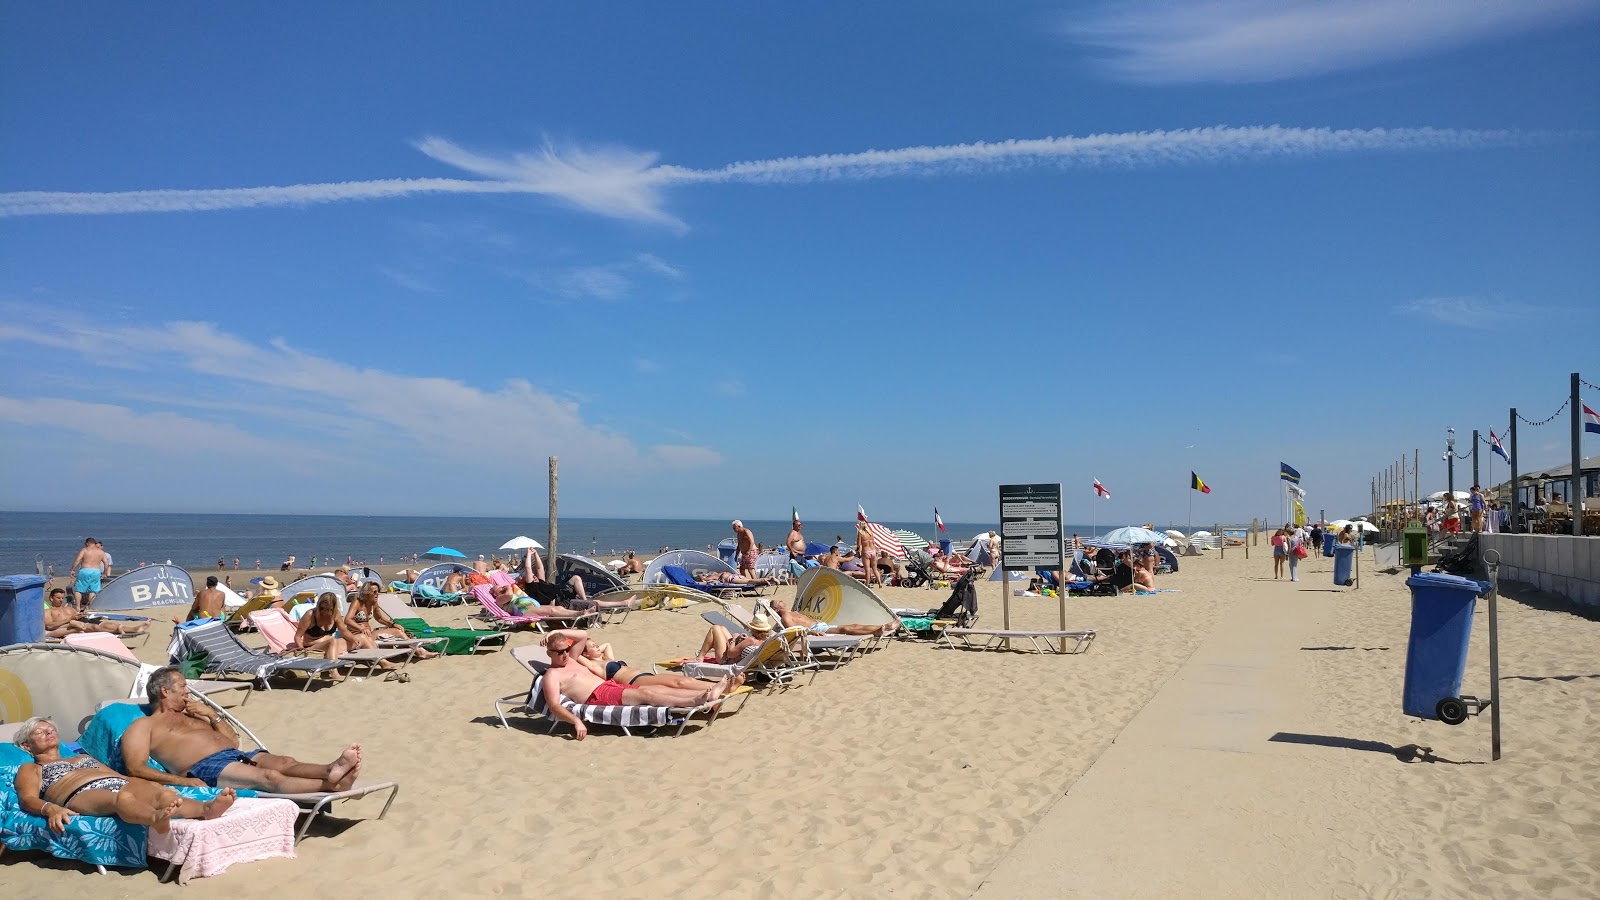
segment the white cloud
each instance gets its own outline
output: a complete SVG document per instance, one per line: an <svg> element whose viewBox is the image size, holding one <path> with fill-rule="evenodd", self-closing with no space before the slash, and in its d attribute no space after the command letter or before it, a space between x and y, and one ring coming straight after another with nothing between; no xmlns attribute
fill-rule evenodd
<svg viewBox="0 0 1600 900"><path fill-rule="evenodd" d="M1445 324L1474 329L1488 329L1518 321L1528 321L1542 312L1537 308L1526 304L1490 299L1470 297L1439 297L1413 300L1400 305L1396 310L1403 314L1430 319Z"/></svg>
<svg viewBox="0 0 1600 900"><path fill-rule="evenodd" d="M391 282L404 289L418 293L434 294L439 292L439 289L428 282L407 272L387 267L379 267L378 272Z"/></svg>
<svg viewBox="0 0 1600 900"><path fill-rule="evenodd" d="M33 191L0 193L0 217L193 211L298 205L435 193L524 193L556 198L603 216L682 229L682 223L664 210L667 187L712 183L792 184L891 177L979 174L1049 167L1171 167L1373 153L1469 151L1528 144L1571 136L1540 132L1422 128L1332 129L1273 126L1219 127L1009 140L744 161L706 170L656 164L654 153L620 150L559 149L547 144L538 154L515 154L503 159L470 153L441 138L426 138L418 147L438 160L497 180L417 179L254 188L83 193ZM653 256L641 254L633 263L670 276Z"/></svg>
<svg viewBox="0 0 1600 900"><path fill-rule="evenodd" d="M681 268L674 266L653 254L645 253L636 254L635 261L638 267L645 271L668 278L677 279L683 278L685 274Z"/></svg>
<svg viewBox="0 0 1600 900"><path fill-rule="evenodd" d="M626 299L634 294L638 276L643 275L680 280L685 276L682 270L651 254L641 252L630 259L614 263L573 267L550 275L542 273L524 273L520 276L537 287L561 297L574 300L589 299L616 301Z"/></svg>
<svg viewBox="0 0 1600 900"><path fill-rule="evenodd" d="M634 364L637 371L642 374L654 374L660 371L661 367L659 363L653 360L645 358L640 358L635 360Z"/></svg>
<svg viewBox="0 0 1600 900"><path fill-rule="evenodd" d="M147 366L166 366L254 388L322 417L331 412L343 417L349 428L376 429L397 445L364 447L380 458L405 449L437 462L466 464L497 473L521 472L529 459L551 454L569 457L580 470L609 471L708 465L721 458L713 449L673 446L641 448L625 435L585 421L578 404L551 396L520 378L486 390L454 379L416 376L362 367L300 351L282 339L254 340L224 332L211 323L185 322L114 328L42 313L31 318L44 326L12 324L0 332L0 339L75 350L97 363L107 346L137 346ZM231 449L242 441L255 447L262 442L235 428L237 432L209 436L209 446ZM492 439L474 439L468 431L445 423L492 422ZM153 412L144 415L171 417L160 422L180 431L193 421L171 413ZM11 416L40 409L27 400L11 400ZM275 447L293 443L280 437Z"/></svg>
<svg viewBox="0 0 1600 900"><path fill-rule="evenodd" d="M1399 60L1532 30L1553 27L1595 14L1600 7L1596 0L1273 0L1215 0L1183 3L1140 1L1104 7L1084 18L1067 19L1062 31L1078 42L1110 51L1103 68L1113 77L1139 83L1218 82L1255 82L1309 76Z"/></svg>

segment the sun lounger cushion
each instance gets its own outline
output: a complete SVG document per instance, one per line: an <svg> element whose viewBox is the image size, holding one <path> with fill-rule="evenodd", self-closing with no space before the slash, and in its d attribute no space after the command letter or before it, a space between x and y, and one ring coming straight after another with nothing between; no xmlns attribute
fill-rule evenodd
<svg viewBox="0 0 1600 900"><path fill-rule="evenodd" d="M507 638L505 634L457 628L447 628L431 626L422 618L394 618L395 623L406 632L409 637L418 639L437 638L444 638L445 642L443 652L449 655L471 655L479 648L479 642L488 639L494 639L503 644Z"/></svg>
<svg viewBox="0 0 1600 900"><path fill-rule="evenodd" d="M666 707L640 706L606 706L581 704L564 697L561 701L564 708L584 722L628 728L637 727L649 727L680 723L683 718ZM531 686L526 705L534 715L555 719L545 701L542 689L543 676L536 676Z"/></svg>
<svg viewBox="0 0 1600 900"><path fill-rule="evenodd" d="M320 673L341 665L333 660L293 657L280 657L250 650L219 621L213 619L198 623L189 623L174 629L168 649L169 658L175 664L192 655L205 654L202 672L219 674L242 673L258 678L266 678L280 671L291 670L311 674Z"/></svg>
<svg viewBox="0 0 1600 900"><path fill-rule="evenodd" d="M414 602L426 601L421 605L442 605L459 603L465 595L459 592L445 593L440 591L430 584L417 585L413 592Z"/></svg>
<svg viewBox="0 0 1600 900"><path fill-rule="evenodd" d="M412 592L414 588L413 584L409 582L399 581L389 582L387 587L389 592L394 593L403 593L408 594Z"/></svg>

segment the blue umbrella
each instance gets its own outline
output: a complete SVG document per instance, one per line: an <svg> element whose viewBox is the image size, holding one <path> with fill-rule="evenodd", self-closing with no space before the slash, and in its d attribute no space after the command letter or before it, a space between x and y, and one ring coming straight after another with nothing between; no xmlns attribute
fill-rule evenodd
<svg viewBox="0 0 1600 900"><path fill-rule="evenodd" d="M431 559L447 560L452 559L465 559L466 555L456 550L447 547L437 546L422 554L424 558Z"/></svg>
<svg viewBox="0 0 1600 900"><path fill-rule="evenodd" d="M1126 526L1111 531L1099 538L1102 542L1124 544L1141 544L1146 543L1159 544L1167 539L1168 535L1138 526Z"/></svg>

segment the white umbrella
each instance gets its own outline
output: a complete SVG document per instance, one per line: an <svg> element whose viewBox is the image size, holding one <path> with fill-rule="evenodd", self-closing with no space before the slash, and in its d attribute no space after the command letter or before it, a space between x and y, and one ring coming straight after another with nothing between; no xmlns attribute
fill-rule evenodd
<svg viewBox="0 0 1600 900"><path fill-rule="evenodd" d="M1330 527L1341 529L1348 525L1352 524L1352 520L1339 519L1329 523Z"/></svg>
<svg viewBox="0 0 1600 900"><path fill-rule="evenodd" d="M1174 529L1170 529L1164 532L1169 537L1178 541L1187 541L1187 537L1181 531Z"/></svg>
<svg viewBox="0 0 1600 900"><path fill-rule="evenodd" d="M1166 538L1164 534L1138 526L1126 526L1112 530L1100 538L1108 543L1136 544L1149 543L1153 544L1162 542Z"/></svg>
<svg viewBox="0 0 1600 900"><path fill-rule="evenodd" d="M500 550L522 550L530 548L537 550L544 549L542 545L531 538L524 536L517 536L501 545Z"/></svg>
<svg viewBox="0 0 1600 900"><path fill-rule="evenodd" d="M618 559L614 559L606 563L607 568L617 569L625 565L624 561Z"/></svg>
<svg viewBox="0 0 1600 900"><path fill-rule="evenodd" d="M1465 500L1470 499L1470 492L1459 491L1455 491L1453 495L1448 491L1439 491L1428 495L1428 500L1433 501L1441 501L1452 498L1458 500Z"/></svg>
<svg viewBox="0 0 1600 900"><path fill-rule="evenodd" d="M1370 522L1360 521L1350 523L1357 531L1370 532L1377 532L1380 530Z"/></svg>

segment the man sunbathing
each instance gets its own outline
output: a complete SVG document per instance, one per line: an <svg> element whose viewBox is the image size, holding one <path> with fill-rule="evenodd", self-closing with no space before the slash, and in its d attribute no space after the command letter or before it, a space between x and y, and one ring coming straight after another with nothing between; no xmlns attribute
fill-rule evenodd
<svg viewBox="0 0 1600 900"><path fill-rule="evenodd" d="M644 564L639 560L634 551L629 550L622 566L618 568L618 575L625 577L632 574L643 574L645 570Z"/></svg>
<svg viewBox="0 0 1600 900"><path fill-rule="evenodd" d="M898 623L887 623L877 626L854 624L833 625L794 611L781 601L775 600L770 603L784 627L802 627L814 634L831 634L855 636L879 636L890 633L898 627Z"/></svg>
<svg viewBox="0 0 1600 900"><path fill-rule="evenodd" d="M206 704L188 698L186 681L177 666L158 668L147 680L147 695L152 708L150 714L131 723L122 739L122 752L127 771L132 776L168 785L246 788L276 793L314 793L347 790L355 781L362 764L361 746L353 743L329 765L310 764L260 750L240 752L238 734Z"/></svg>
<svg viewBox="0 0 1600 900"><path fill-rule="evenodd" d="M551 713L560 720L574 726L577 740L583 740L588 732L585 723L566 709L561 702L563 696L584 704L610 706L645 706L696 707L721 697L729 688L733 679L725 677L715 684L701 683L705 689L688 689L655 685L626 685L604 679L581 664L572 650L577 643L568 635L554 635L546 640L546 649L552 665L543 676L544 699Z"/></svg>
<svg viewBox="0 0 1600 900"><path fill-rule="evenodd" d="M105 632L121 635L136 635L144 633L149 627L149 622L85 621L86 612L66 604L67 596L65 588L52 588L48 596L49 607L44 611L45 636L60 638L76 633Z"/></svg>
<svg viewBox="0 0 1600 900"><path fill-rule="evenodd" d="M565 635L575 641L568 655L596 675L622 685L655 685L693 690L703 690L710 686L707 682L677 674L657 674L629 666L626 662L615 659L610 644L597 644L590 639L586 631L579 629L561 629L546 636L545 643L557 635ZM730 688L738 686L744 682L742 676L736 676L730 684Z"/></svg>
<svg viewBox="0 0 1600 900"><path fill-rule="evenodd" d="M701 573L700 583L715 584L764 586L776 585L779 581L775 578L754 577L732 572L706 571Z"/></svg>

